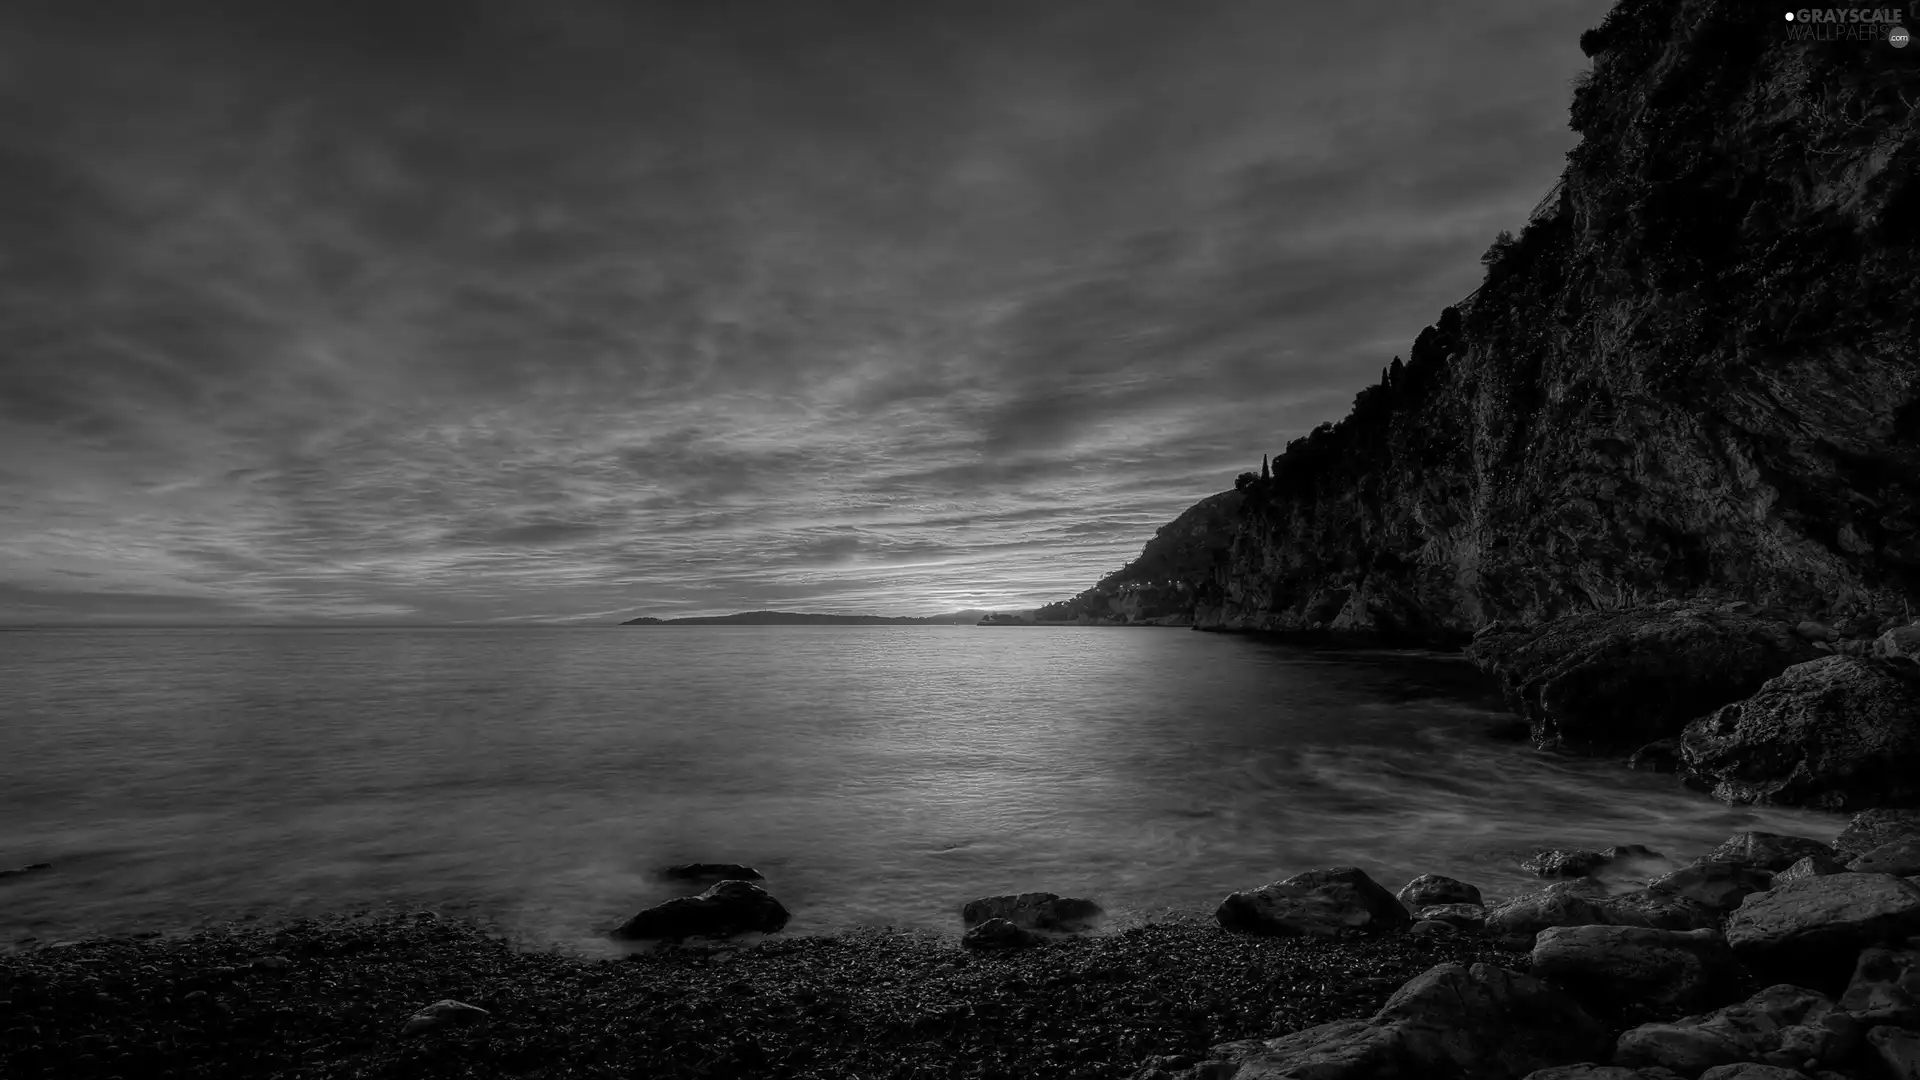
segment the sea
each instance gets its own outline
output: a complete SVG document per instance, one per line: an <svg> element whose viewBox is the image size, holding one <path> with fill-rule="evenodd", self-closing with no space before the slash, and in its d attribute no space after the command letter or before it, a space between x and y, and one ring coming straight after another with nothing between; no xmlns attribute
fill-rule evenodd
<svg viewBox="0 0 1920 1080"><path fill-rule="evenodd" d="M1456 656L1415 651L1335 651L1170 628L897 626L484 628L58 628L0 632L0 869L45 861L52 869L0 878L0 950L100 935L190 930L361 911L426 910L480 921L524 946L597 956L620 950L606 932L640 909L693 890L658 876L661 866L695 860L751 863L792 913L791 935L883 926L958 934L960 905L976 897L1036 889L1092 898L1108 909L1110 929L1158 919L1205 918L1226 894L1327 865L1356 865L1392 890L1427 871L1474 882L1490 900L1540 886L1518 861L1539 847L1647 844L1676 866L1739 831L1758 829L1832 839L1842 819L1792 810L1725 808L1666 776L1629 771L1617 761L1554 757L1488 733L1506 714L1481 675Z"/></svg>

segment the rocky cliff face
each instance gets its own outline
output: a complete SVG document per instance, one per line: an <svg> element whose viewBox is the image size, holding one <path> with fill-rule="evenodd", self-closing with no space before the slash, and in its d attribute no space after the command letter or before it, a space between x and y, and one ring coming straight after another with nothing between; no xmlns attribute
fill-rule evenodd
<svg viewBox="0 0 1920 1080"><path fill-rule="evenodd" d="M1042 607L1035 612L1035 620L1095 625L1154 624L1191 625L1197 590L1213 578L1217 566L1223 565L1238 529L1243 498L1240 491L1227 491L1205 498L1159 529L1136 559L1072 599Z"/></svg>
<svg viewBox="0 0 1920 1080"><path fill-rule="evenodd" d="M1920 103L1920 65L1880 42L1790 43L1775 13L1729 0L1624 0L1581 42L1595 63L1574 94L1571 124L1583 134L1560 183L1517 238L1492 249L1484 286L1424 331L1343 419L1290 444L1269 480L1250 487L1226 558L1192 588L1194 623L1207 629L1336 630L1458 641L1496 619L1525 626L1570 613L1632 610L1667 600L1714 604L1744 601L1779 617L1858 625L1862 634L1903 618L1920 582L1920 161L1913 104Z"/></svg>

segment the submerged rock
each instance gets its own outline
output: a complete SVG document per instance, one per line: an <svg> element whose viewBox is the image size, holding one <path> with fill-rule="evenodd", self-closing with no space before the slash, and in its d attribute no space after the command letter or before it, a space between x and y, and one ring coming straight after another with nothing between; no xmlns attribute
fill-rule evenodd
<svg viewBox="0 0 1920 1080"><path fill-rule="evenodd" d="M661 869L661 876L673 880L707 880L711 881L732 880L755 881L764 879L762 875L751 866L727 863L689 863L669 866Z"/></svg>
<svg viewBox="0 0 1920 1080"><path fill-rule="evenodd" d="M789 912L767 891L747 881L728 880L719 882L697 896L677 898L641 911L613 932L613 937L629 939L677 939L696 936L721 937L748 932L775 932L785 926L789 918Z"/></svg>
<svg viewBox="0 0 1920 1080"><path fill-rule="evenodd" d="M962 906L962 925L973 927L993 919L1004 919L1022 928L1061 932L1077 932L1091 928L1104 912L1094 901L1078 898L1065 898L1047 891L975 899Z"/></svg>
<svg viewBox="0 0 1920 1080"><path fill-rule="evenodd" d="M1689 724L1682 735L1682 754L1688 776L1709 787L1713 797L1732 804L1804 805L1830 810L1920 803L1920 771L1910 764L1920 758L1920 662L1831 656L1791 667L1743 701L1723 707Z"/></svg>
<svg viewBox="0 0 1920 1080"><path fill-rule="evenodd" d="M1408 925L1412 918L1401 902L1357 867L1334 867L1309 871L1260 888L1230 894L1216 910L1216 919L1225 928L1272 935L1310 935L1336 937L1358 932L1380 932Z"/></svg>
<svg viewBox="0 0 1920 1080"><path fill-rule="evenodd" d="M1857 812L1833 843L1833 849L1846 858L1856 857L1884 844L1901 839L1920 839L1920 809L1875 808Z"/></svg>

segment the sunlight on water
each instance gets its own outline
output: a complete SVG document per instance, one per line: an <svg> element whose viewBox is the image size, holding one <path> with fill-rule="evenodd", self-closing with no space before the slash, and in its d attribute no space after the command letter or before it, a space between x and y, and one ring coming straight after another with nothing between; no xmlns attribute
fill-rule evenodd
<svg viewBox="0 0 1920 1080"><path fill-rule="evenodd" d="M1243 639L1178 631L915 627L38 631L0 636L0 867L46 860L56 870L0 883L0 946L27 935L54 938L405 903L492 919L523 940L599 951L607 927L682 890L652 879L651 868L678 861L743 861L759 866L803 933L874 922L954 931L958 905L975 896L1034 888L1092 896L1126 921L1177 909L1209 912L1223 894L1325 864L1356 863L1393 889L1417 872L1451 873L1499 897L1539 884L1516 865L1532 847L1645 843L1671 858L1633 871L1647 875L1754 827L1831 839L1841 819L1791 811L1735 811L1616 763L1551 758L1482 735L1498 711L1464 663L1412 653L1314 653Z"/></svg>

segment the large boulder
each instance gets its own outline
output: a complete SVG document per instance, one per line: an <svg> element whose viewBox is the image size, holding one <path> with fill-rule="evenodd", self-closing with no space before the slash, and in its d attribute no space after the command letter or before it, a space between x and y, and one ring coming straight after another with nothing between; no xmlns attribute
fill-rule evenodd
<svg viewBox="0 0 1920 1080"><path fill-rule="evenodd" d="M1801 858L1811 855L1834 857L1833 849L1828 845L1806 837L1756 831L1736 834L1705 856L1703 861L1719 862L1776 872L1785 869Z"/></svg>
<svg viewBox="0 0 1920 1080"><path fill-rule="evenodd" d="M1920 888L1894 875L1848 873L1802 878L1751 896L1727 918L1726 937L1736 954L1756 972L1824 990L1843 985L1860 949L1884 943L1898 943L1920 931Z"/></svg>
<svg viewBox="0 0 1920 1080"><path fill-rule="evenodd" d="M1766 889L1771 881L1771 874L1764 870L1740 864L1702 860L1676 870L1649 883L1648 891L1676 896L1692 901L1712 911L1723 912L1737 907L1749 893Z"/></svg>
<svg viewBox="0 0 1920 1080"><path fill-rule="evenodd" d="M1610 924L1612 920L1607 911L1605 892L1585 880L1557 883L1542 890L1514 897L1487 910L1484 930L1491 936L1529 939L1548 927Z"/></svg>
<svg viewBox="0 0 1920 1080"><path fill-rule="evenodd" d="M1682 734L1682 756L1688 776L1718 799L1733 804L1804 805L1832 811L1920 803L1920 770L1911 765L1920 758L1920 663L1911 660L1829 656L1787 669L1744 701L1725 706L1690 723Z"/></svg>
<svg viewBox="0 0 1920 1080"><path fill-rule="evenodd" d="M1891 1080L1920 1080L1920 1033L1891 1026L1876 1026L1867 1033L1866 1040L1868 1055L1876 1064L1883 1075Z"/></svg>
<svg viewBox="0 0 1920 1080"><path fill-rule="evenodd" d="M1828 997L1803 987L1783 984L1766 988L1744 1002L1702 1015L1688 1016L1672 1022L1645 1024L1622 1033L1617 1043L1613 1061L1628 1067L1661 1066L1690 1077L1715 1067L1750 1062L1796 1069L1811 1061L1827 1066L1843 1061L1859 1046L1860 1026Z"/></svg>
<svg viewBox="0 0 1920 1080"><path fill-rule="evenodd" d="M1825 855L1813 854L1804 857L1796 861L1787 868L1773 875L1768 887L1771 888L1808 877L1829 875L1849 872L1847 866L1836 859Z"/></svg>
<svg viewBox="0 0 1920 1080"><path fill-rule="evenodd" d="M1390 1077L1473 1077L1477 1080L1515 1080L1541 1068L1604 1056L1606 1033L1572 998L1536 979L1488 965L1443 964L1407 982L1370 1020L1333 1022L1269 1040L1245 1040L1212 1047L1212 1059L1195 1066L1183 1075L1198 1080L1311 1077L1315 1080L1373 1080Z"/></svg>
<svg viewBox="0 0 1920 1080"><path fill-rule="evenodd" d="M1853 858L1891 841L1910 838L1920 838L1920 809L1875 808L1857 812L1831 845L1844 858Z"/></svg>
<svg viewBox="0 0 1920 1080"><path fill-rule="evenodd" d="M698 896L682 897L642 910L613 932L614 937L629 939L657 939L674 940L692 936L719 937L748 932L774 932L784 927L790 917L788 911L768 892L748 881L727 880L716 883Z"/></svg>
<svg viewBox="0 0 1920 1080"><path fill-rule="evenodd" d="M1644 860L1659 859L1659 854L1641 845L1616 845L1605 849L1545 849L1537 851L1521 862L1522 868L1543 877L1581 877L1591 874L1603 866L1619 861L1638 859Z"/></svg>
<svg viewBox="0 0 1920 1080"><path fill-rule="evenodd" d="M1920 951L1870 948L1860 953L1853 975L1839 1000L1840 1006L1863 1023L1870 1025L1887 1024L1903 1027L1920 1027Z"/></svg>
<svg viewBox="0 0 1920 1080"><path fill-rule="evenodd" d="M1309 871L1257 889L1230 894L1216 910L1216 919L1225 928L1278 936L1307 935L1337 937L1359 932L1381 932L1407 925L1412 918L1400 901L1357 867L1334 867Z"/></svg>
<svg viewBox="0 0 1920 1080"><path fill-rule="evenodd" d="M973 926L962 937L962 947L973 950L1002 950L1022 948L1042 943L1045 939L1039 934L1021 926L1006 918L989 918Z"/></svg>
<svg viewBox="0 0 1920 1080"><path fill-rule="evenodd" d="M1465 651L1470 660L1497 678L1511 709L1530 720L1537 745L1585 753L1619 752L1677 733L1690 720L1723 705L1746 698L1788 667L1820 655L1810 643L1794 635L1785 623L1726 612L1642 610L1571 615L1532 628L1498 630L1477 635Z"/></svg>
<svg viewBox="0 0 1920 1080"><path fill-rule="evenodd" d="M961 913L964 926L971 928L994 919L1004 919L1024 929L1060 932L1077 932L1091 928L1104 912L1094 901L1080 898L1070 898L1047 892L1033 892L976 899L963 905Z"/></svg>
<svg viewBox="0 0 1920 1080"><path fill-rule="evenodd" d="M1411 911L1417 912L1428 907L1463 904L1480 905L1484 902L1477 887L1446 876L1434 874L1423 874L1408 882L1397 894L1397 898Z"/></svg>
<svg viewBox="0 0 1920 1080"><path fill-rule="evenodd" d="M1903 838L1882 844L1860 855L1847 864L1847 869L1855 872L1888 874L1904 877L1920 874L1920 838Z"/></svg>
<svg viewBox="0 0 1920 1080"><path fill-rule="evenodd" d="M1613 925L1592 925L1573 927L1550 927L1538 933L1532 953L1532 973L1566 989L1589 1006L1603 1006L1626 1000L1684 1010L1708 1003L1726 984L1733 971L1733 956L1720 933L1711 929L1677 931Z"/></svg>

